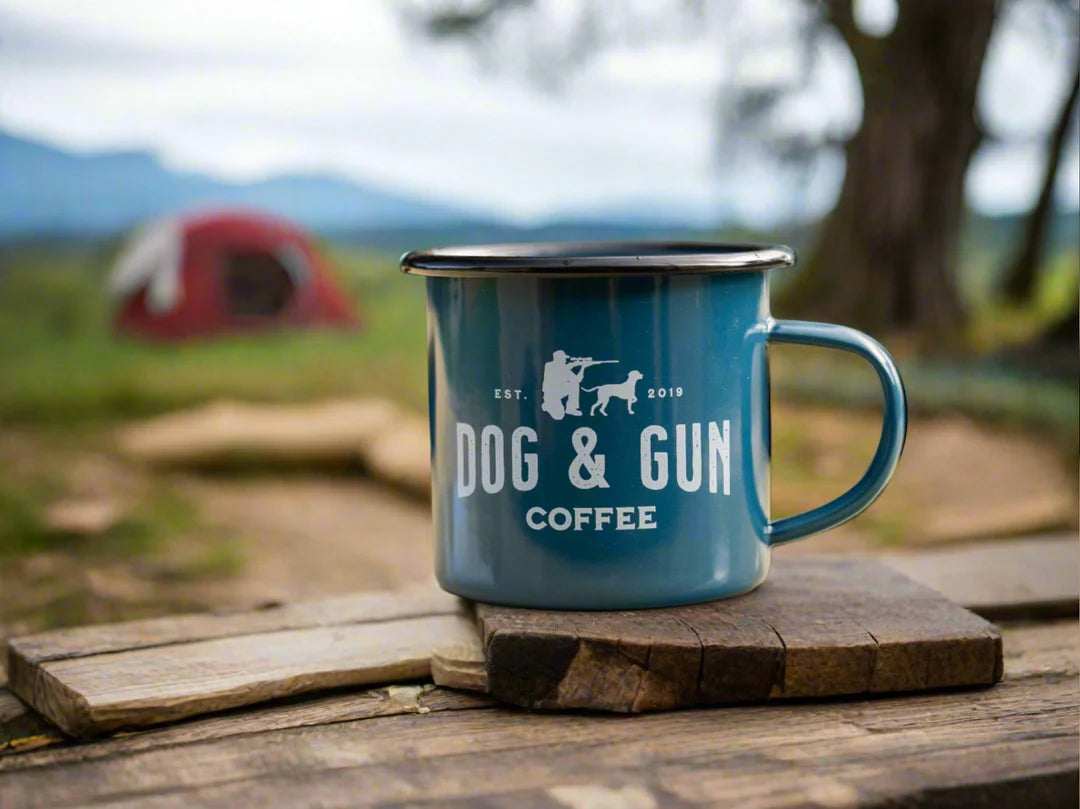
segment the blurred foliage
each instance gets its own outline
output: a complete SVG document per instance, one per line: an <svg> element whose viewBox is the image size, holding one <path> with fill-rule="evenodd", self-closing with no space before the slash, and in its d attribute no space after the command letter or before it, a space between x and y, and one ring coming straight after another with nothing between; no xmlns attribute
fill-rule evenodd
<svg viewBox="0 0 1080 809"><path fill-rule="evenodd" d="M199 507L170 476L132 475L102 453L102 435L69 431L57 435L51 424L48 431L5 433L0 451L8 462L0 467L0 589L9 597L0 603L0 625L30 619L27 628L41 629L91 621L116 620L166 612L169 600L177 597L175 586L166 596L161 585L231 578L242 569L244 561L238 536L204 520ZM90 457L104 460L104 465L94 464L92 490L112 492L107 498L119 505L118 519L98 532L76 533L51 525L47 515L51 505L98 500L84 490L86 483L77 472L78 460ZM133 596L122 583L140 581L142 595ZM178 607L195 608L185 602Z"/></svg>
<svg viewBox="0 0 1080 809"><path fill-rule="evenodd" d="M32 552L59 551L85 560L104 561L154 555L166 539L193 531L200 526L194 505L162 485L148 493L131 512L101 534L90 536L79 536L51 529L43 518L44 507L56 496L58 476L28 481L19 476L8 473L0 482L0 559ZM200 559L196 566L200 570L205 566Z"/></svg>
<svg viewBox="0 0 1080 809"><path fill-rule="evenodd" d="M28 249L0 256L0 422L60 423L142 416L213 399L232 398L269 401L306 400L344 395L383 394L422 409L426 382L423 284L398 274L395 259L356 252L331 251L340 279L360 302L363 327L353 332L285 331L195 341L173 345L147 343L113 334L109 302L104 295L105 264L99 251L70 247L62 249Z"/></svg>
<svg viewBox="0 0 1080 809"><path fill-rule="evenodd" d="M919 415L947 412L962 413L979 419L1037 430L1058 438L1064 451L1074 456L1080 444L1080 393L1075 383L1034 376L995 362L951 362L900 358L900 362L910 410ZM880 387L872 371L859 359L835 352L826 352L786 346L771 352L773 363L773 391L781 397L794 400L852 407L877 407L881 400Z"/></svg>
<svg viewBox="0 0 1080 809"><path fill-rule="evenodd" d="M981 278L976 274L996 258L991 252L982 253L981 260L972 261L973 271L964 276L969 282L968 297L972 299L979 314L969 327L970 342L977 351L991 351L1000 347L1037 339L1048 324L1056 321L1077 308L1080 291L1080 252L1074 250L1060 252L1039 277L1029 302L1022 304L1011 303L994 294L999 285L993 277Z"/></svg>
<svg viewBox="0 0 1080 809"><path fill-rule="evenodd" d="M54 538L45 526L41 516L46 499L39 481L13 480L9 475L0 480L0 558L48 548Z"/></svg>
<svg viewBox="0 0 1080 809"><path fill-rule="evenodd" d="M106 261L100 250L69 247L61 249L25 249L0 258L0 422L62 427L72 423L121 420L223 398L268 401L314 400L334 396L386 395L422 412L426 406L424 284L399 274L393 257L338 247L326 248L340 281L359 302L363 327L353 332L285 331L199 340L174 345L149 343L113 334L110 323L110 305L103 292ZM926 361L906 357L899 351L913 408L929 412L951 410L1050 429L1075 439L1078 401L1076 380L1054 382L991 361ZM973 244L964 249L960 287L971 314L970 342L977 351L992 351L1036 336L1048 323L1076 306L1078 253L1074 250L1059 251L1043 274L1031 304L1021 307L1000 303L994 294L1001 268L994 249ZM796 364L778 362L776 389L782 396L871 405L879 394L872 376L834 352L810 352Z"/></svg>
<svg viewBox="0 0 1080 809"><path fill-rule="evenodd" d="M969 241L961 255L959 289L970 318L967 334L968 355L958 358L923 358L901 346L891 346L902 368L910 408L916 413L958 412L986 420L993 420L1033 428L1061 437L1064 449L1074 453L1080 443L1080 380L1059 378L1041 373L1030 361L1021 364L1000 359L1006 349L1035 342L1050 324L1076 310L1080 293L1080 253L1075 247L1058 251L1041 273L1030 302L1023 305L1009 304L999 296L1002 268L997 245ZM839 353L784 347L774 353L774 392L798 400L875 407L882 397L875 377L860 360Z"/></svg>

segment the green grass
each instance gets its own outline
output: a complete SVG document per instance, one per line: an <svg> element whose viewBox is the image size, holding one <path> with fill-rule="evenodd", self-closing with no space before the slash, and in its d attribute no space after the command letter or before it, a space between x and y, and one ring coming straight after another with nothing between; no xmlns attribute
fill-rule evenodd
<svg viewBox="0 0 1080 809"><path fill-rule="evenodd" d="M0 258L0 422L65 423L142 416L218 398L282 401L380 393L418 408L423 407L425 338L423 284L398 273L394 258L353 252L331 251L342 281L360 302L363 327L353 332L285 331L249 336L199 340L177 345L157 345L115 335L110 328L110 305L103 292L107 258L99 251L71 248L60 250L30 250Z"/></svg>
<svg viewBox="0 0 1080 809"><path fill-rule="evenodd" d="M45 526L42 519L42 513L46 499L37 481L16 481L6 479L0 481L0 560L29 552L48 549L55 539Z"/></svg>
<svg viewBox="0 0 1080 809"><path fill-rule="evenodd" d="M140 479L137 497L116 524L95 535L75 534L51 528L45 517L47 506L69 494L68 462L88 450L87 442L74 435L69 442L51 432L36 438L33 464L21 463L0 467L0 591L6 582L16 592L8 600L0 600L0 623L29 620L26 626L41 629L95 621L118 620L159 613L167 606L156 599L133 601L94 585L93 572L163 585L230 578L241 571L244 561L238 537L216 525L206 523L197 507L168 477L148 476ZM176 599L184 590L173 586L162 599ZM176 608L195 608L196 604L177 603Z"/></svg>
<svg viewBox="0 0 1080 809"><path fill-rule="evenodd" d="M6 468L0 475L0 561L34 552L58 551L86 561L100 562L137 557L155 557L170 539L203 529L193 504L173 491L166 483L155 483L143 494L138 503L113 526L99 535L77 536L50 528L44 517L45 508L62 494L62 471L58 469L39 470L31 474ZM195 567L204 567L200 560Z"/></svg>
<svg viewBox="0 0 1080 809"><path fill-rule="evenodd" d="M972 316L968 331L968 341L976 351L989 351L1034 339L1043 327L1076 310L1080 288L1080 251L1062 251L1050 261L1039 278L1031 302L1024 305L1011 304L1000 300L994 293L996 279L988 269L1000 257L985 251L973 251L962 264L962 291Z"/></svg>
<svg viewBox="0 0 1080 809"><path fill-rule="evenodd" d="M223 398L268 401L312 400L334 396L385 395L423 411L425 399L425 339L423 283L399 274L395 257L330 247L327 251L342 283L360 304L364 325L358 332L288 331L160 345L117 336L110 329L110 305L102 292L109 256L103 248L26 249L0 257L0 421L63 428L90 421L116 421ZM1012 370L975 362L902 361L911 405L922 412L953 410L1063 432L1075 442L1078 399L1075 383L1043 380ZM1030 337L1043 324L1076 305L1077 252L1059 254L1043 273L1033 305L1020 309L1002 306L990 295L999 257L973 248L963 255L961 286L972 314L971 339L974 346L989 350ZM828 352L816 351L795 363L785 363L780 351L775 390L785 396L837 403L873 404L878 395L873 376Z"/></svg>
<svg viewBox="0 0 1080 809"><path fill-rule="evenodd" d="M110 257L105 249L68 246L0 253L0 426L30 432L37 448L31 458L0 466L0 563L32 553L56 551L88 563L130 558L150 561L158 575L173 581L228 576L242 565L235 542L202 524L192 504L172 490L167 481L152 480L132 511L117 525L100 536L81 538L58 534L47 527L43 517L47 505L67 494L64 464L113 423L222 398L264 401L287 401L370 394L385 395L421 410L426 398L424 284L399 274L394 257L331 250L341 282L359 302L363 327L354 331L283 331L250 336L200 340L177 345L156 344L118 336L111 329L111 305L103 290ZM196 536L179 556L174 539Z"/></svg>
<svg viewBox="0 0 1080 809"><path fill-rule="evenodd" d="M1072 454L1080 443L1080 394L1075 383L1026 375L1021 371L987 363L925 360L910 358L898 360L904 381L909 409L913 414L962 413L982 420L1035 429L1060 438L1064 449ZM881 401L880 386L870 367L861 360L843 354L799 347L784 346L771 353L774 393L786 399L830 405L877 408Z"/></svg>

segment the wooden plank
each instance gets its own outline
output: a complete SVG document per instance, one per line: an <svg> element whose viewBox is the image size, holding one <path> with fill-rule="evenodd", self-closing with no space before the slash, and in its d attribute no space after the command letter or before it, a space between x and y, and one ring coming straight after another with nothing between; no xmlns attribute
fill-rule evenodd
<svg viewBox="0 0 1080 809"><path fill-rule="evenodd" d="M63 738L60 733L27 707L24 703L4 688L0 688L0 755L37 749L60 742Z"/></svg>
<svg viewBox="0 0 1080 809"><path fill-rule="evenodd" d="M431 659L432 678L436 685L469 691L487 693L487 679L483 647L477 630L471 638L459 640L455 643L441 643L432 650Z"/></svg>
<svg viewBox="0 0 1080 809"><path fill-rule="evenodd" d="M313 696L181 722L176 724L21 756L17 762L9 756L21 748L5 751L9 758L0 762L0 772L119 756L176 745L293 728L334 723L407 713L423 715L446 710L467 710L492 707L495 703L485 697L423 685L404 685L351 693L339 692L324 696ZM1005 654L1005 676L1009 681L1050 676L1060 677L1075 676L1080 670L1080 626L1074 621L1060 621L1044 625L1007 627L1003 631Z"/></svg>
<svg viewBox="0 0 1080 809"><path fill-rule="evenodd" d="M10 643L8 665L12 690L64 731L76 735L93 735L119 728L147 725L323 689L425 678L430 675L430 651L436 644L476 636L473 621L456 602L443 595L424 601L401 603L399 595L380 599L339 600L277 611L271 620L258 613L231 617L201 616L156 622L170 642L157 641L148 622L115 627L100 640L77 633L62 634L59 638L43 635ZM384 618L393 614L424 612L434 605L452 605L455 611L410 617ZM300 628L269 630L272 625L315 624ZM259 631L236 635L225 634L256 627ZM131 641L133 648L120 650L118 644ZM78 648L90 648L93 652L78 656ZM345 608L327 615L330 605ZM351 618L359 623L340 623Z"/></svg>
<svg viewBox="0 0 1080 809"><path fill-rule="evenodd" d="M637 627L613 645L604 638L624 617L599 618L597 613L585 613L572 632L547 637L548 657L537 666L544 676L534 678L513 701L538 707L597 707L600 693L609 709L631 711L668 707L692 700L703 702L808 696L935 687L978 678L997 648L968 642L963 632L980 632L978 623L961 627L959 639L944 633L926 634L926 625L936 609L946 611L942 627L954 626L957 614L950 606L927 603L925 589L916 587L903 597L915 600L914 613L874 599L858 601L848 585L856 573L841 566L823 570L804 569L801 581L815 594L809 602L796 592L773 590L773 603L787 605L779 611L768 604L759 609L748 599L651 614L652 628ZM399 592L354 595L229 614L204 614L64 630L13 640L9 654L29 668L27 693L57 691L61 706L79 699L42 666L46 662L249 635L455 613L460 607L456 598L428 587ZM1012 610L1016 593L1030 592L1028 558L1039 560L1039 568L1075 573L1075 542L1060 540L1006 543L990 548L995 576L984 575L989 563L979 548L926 554L904 559L924 572L937 570L944 591L991 582L991 592L1002 592L1002 610ZM476 658L475 641L467 638L455 648L442 644L449 656L434 663L439 683L484 691L487 673ZM523 625L507 626L494 651L496 670L531 662ZM898 581L879 574L862 589L883 588L900 597ZM836 593L849 603L841 608L830 602L820 614L825 595ZM779 558L769 587L795 561ZM917 640L923 667L909 665ZM649 632L668 639L662 646L649 642ZM957 643L964 643L970 655L956 655ZM846 610L858 604L857 618ZM822 644L829 644L830 654L821 654ZM260 699L280 692L270 688ZM181 715L198 705L192 700ZM742 604L733 615L730 604Z"/></svg>
<svg viewBox="0 0 1080 809"><path fill-rule="evenodd" d="M71 740L55 731L51 750L41 751L45 745L10 747L0 758L0 772L73 761L87 761L106 756L128 755L142 751L251 734L405 714L426 715L443 711L481 709L491 707L497 703L480 695L440 688L427 684L404 684L359 691L339 691L324 695L311 695L264 705L256 709L245 708L182 721L169 725L89 740L72 746ZM35 755L21 755L15 760L15 753L25 753L36 750Z"/></svg>
<svg viewBox="0 0 1080 809"><path fill-rule="evenodd" d="M170 413L124 427L116 434L118 449L129 457L153 465L209 467L245 461L256 461L265 464L355 463L365 447L403 417L401 409L391 402L377 399L346 400L294 404L221 402Z"/></svg>
<svg viewBox="0 0 1080 809"><path fill-rule="evenodd" d="M591 709L627 712L776 698L813 697L993 684L1001 678L1002 642L995 626L892 570L866 559L779 559L767 582L755 592L739 598L678 608L604 613L541 611L478 604L477 613L485 648L488 691L499 700L535 709Z"/></svg>
<svg viewBox="0 0 1080 809"><path fill-rule="evenodd" d="M893 554L879 558L889 566L915 580L938 591L951 600L991 620L1007 620L1077 616L1080 605L1080 538L1075 531L1045 537L1040 536L981 543L914 554Z"/></svg>
<svg viewBox="0 0 1080 809"><path fill-rule="evenodd" d="M1011 678L1029 677L1054 672L1066 675L1076 675L1080 669L1080 626L1074 619L1037 625L1021 625L1003 629L1003 644L1005 648L1005 676Z"/></svg>
<svg viewBox="0 0 1080 809"><path fill-rule="evenodd" d="M373 476L429 503L431 495L431 451L429 425L427 417L403 415L364 444L362 456L365 469Z"/></svg>
<svg viewBox="0 0 1080 809"><path fill-rule="evenodd" d="M474 631L469 620L457 614L343 626L274 632L51 661L28 668L16 658L11 670L11 685L33 706L67 732L77 735L97 734L117 728L160 723L184 717L322 689L424 678L430 674L430 650L440 640Z"/></svg>
<svg viewBox="0 0 1080 809"><path fill-rule="evenodd" d="M170 413L124 427L115 435L118 450L131 458L152 465L203 468L227 467L239 464L294 466L326 465L337 466L360 466L368 473L417 497L430 498L430 445L427 419L408 413L391 402L378 399L342 400L313 403L282 404L222 402Z"/></svg>
<svg viewBox="0 0 1080 809"><path fill-rule="evenodd" d="M1023 651L1008 658L1008 679L996 689L734 707L720 711L699 709L619 718L576 714L528 714L502 709L416 713L196 740L167 738L182 726L74 747L0 759L0 793L15 807L86 805L117 807L334 807L384 805L590 806L604 798L614 805L679 806L761 806L849 805L892 802L905 805L1007 805L1020 794L1048 807L1076 805L1080 719L1076 625L1008 631L1008 642ZM1057 655L1067 662L1049 671L1040 663ZM132 749L142 738L154 741Z"/></svg>
<svg viewBox="0 0 1080 809"><path fill-rule="evenodd" d="M1076 792L1071 773L1036 774L1017 782L1000 782L962 784L940 789L932 786L921 791L911 788L903 790L904 798L903 806L909 809L952 809L956 807L1070 807L1076 803ZM693 805L656 787L652 788L643 783L624 783L616 781L558 785L547 788L519 791L484 797L483 806L489 809L605 809L609 807L636 807L684 809ZM833 777L815 778L798 787L789 787L787 797L776 787L766 803L758 803L752 789L745 805L786 806L798 807L855 806L859 793ZM417 809L437 806L443 809L460 809L477 805L472 798L450 800L393 802L385 805L397 809ZM721 799L707 803L714 806L738 806L735 799ZM893 805L889 800L881 804L872 800L864 805ZM753 788L753 777L744 779ZM726 779L726 785L737 779Z"/></svg>
<svg viewBox="0 0 1080 809"><path fill-rule="evenodd" d="M546 612L477 605L477 615L486 652L488 681L491 692L505 702L539 708L596 708L621 711L635 711L685 704L690 696L672 690L683 687L675 672L693 670L695 677L700 666L701 645L693 631L678 616L658 609L620 613L600 612ZM558 624L539 625L537 616L558 616ZM656 636L665 638L664 645L654 643Z"/></svg>
<svg viewBox="0 0 1080 809"><path fill-rule="evenodd" d="M9 647L15 654L32 663L157 646L283 630L342 625L435 615L452 615L461 609L461 602L456 597L430 586L417 586L396 591L361 593L287 604L272 604L259 609L236 612L194 614L70 628L10 639Z"/></svg>
<svg viewBox="0 0 1080 809"><path fill-rule="evenodd" d="M311 697L252 710L235 711L206 718L189 720L175 725L75 747L81 761L97 755L114 755L163 746L286 728L346 721L405 712L427 713L445 710L462 710L492 706L491 700L463 693L417 685L395 686L357 693ZM1080 626L1071 620L1003 629L1006 678L1022 678L1054 672L1075 674L1080 666ZM0 741L0 756L11 755L63 743L63 737L15 697L0 690ZM433 676L438 679L436 664L440 650L467 673L443 675L444 686L486 691L483 651L478 642L437 646L432 655ZM69 759L72 749L63 749L32 760L38 765Z"/></svg>

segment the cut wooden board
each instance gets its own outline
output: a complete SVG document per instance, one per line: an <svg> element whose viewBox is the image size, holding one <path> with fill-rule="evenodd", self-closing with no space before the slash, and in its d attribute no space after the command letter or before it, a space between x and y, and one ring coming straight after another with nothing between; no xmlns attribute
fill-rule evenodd
<svg viewBox="0 0 1080 809"><path fill-rule="evenodd" d="M471 638L460 639L452 643L441 643L432 649L431 666L432 677L435 684L469 691L487 693L487 677L484 651L478 630Z"/></svg>
<svg viewBox="0 0 1080 809"><path fill-rule="evenodd" d="M164 415L125 427L117 435L118 449L128 456L150 464L168 466L211 466L245 460L288 463L355 462L370 442L376 439L401 418L401 410L391 402L376 399L327 401L307 404L258 404L226 401Z"/></svg>
<svg viewBox="0 0 1080 809"><path fill-rule="evenodd" d="M54 744L62 740L62 735L4 688L0 686L0 755L12 752L25 752Z"/></svg>
<svg viewBox="0 0 1080 809"><path fill-rule="evenodd" d="M364 445L362 456L364 465L373 477L425 499L431 498L431 450L428 420L417 416L403 415Z"/></svg>
<svg viewBox="0 0 1080 809"><path fill-rule="evenodd" d="M764 586L741 598L676 608L606 613L531 610L478 604L477 615L484 649L487 691L498 700L540 710L583 709L636 712L700 705L789 698L914 691L948 687L990 685L1002 679L1002 646L999 632L992 624L885 566L869 560L792 558L778 562ZM444 670L441 681L449 685L455 677Z"/></svg>
<svg viewBox="0 0 1080 809"><path fill-rule="evenodd" d="M14 638L9 641L10 650L21 657L38 663L61 659L274 631L370 622L455 613L461 609L461 603L457 597L432 587L417 586L394 591L371 592L284 604L272 604L260 609L232 612L190 614L109 624L81 626Z"/></svg>
<svg viewBox="0 0 1080 809"><path fill-rule="evenodd" d="M197 807L288 809L377 807L609 807L815 807L893 806L916 807L1076 807L1077 799L1078 662L1076 622L1005 629L1006 681L997 688L814 703L795 701L712 710L691 710L614 718L593 714L535 714L503 709L447 691L337 693L238 711L106 739L0 757L0 805L31 809L72 806L178 809Z"/></svg>
<svg viewBox="0 0 1080 809"><path fill-rule="evenodd" d="M991 620L1002 620L1077 616L1080 605L1080 536L1074 531L1045 536L1038 536L981 543L912 554L896 554L882 557L882 561L902 573L940 592L951 600Z"/></svg>
<svg viewBox="0 0 1080 809"><path fill-rule="evenodd" d="M160 416L122 428L116 435L117 449L128 457L154 466L212 468L248 463L291 466L325 465L336 466L361 465L371 476L425 500L430 497L430 445L427 419L411 414L388 401L377 399L344 399L302 404L261 404L224 401Z"/></svg>
<svg viewBox="0 0 1080 809"><path fill-rule="evenodd" d="M67 733L90 736L118 728L153 724L316 690L346 686L414 680L430 676L430 650L437 644L475 637L474 621L456 598L435 590L356 596L231 615L197 615L60 631L9 640L8 669L11 690Z"/></svg>
<svg viewBox="0 0 1080 809"><path fill-rule="evenodd" d="M437 683L477 691L490 690L499 699L538 708L587 708L638 711L718 702L908 690L995 682L1000 673L1000 640L991 625L898 574L870 561L817 561L780 559L765 587L745 598L677 609L614 613L550 613L483 606L478 610L483 639L455 596L429 589L339 597L234 614L187 616L63 630L11 640L8 661L12 691L64 730L79 736L156 723L322 689L432 677Z"/></svg>

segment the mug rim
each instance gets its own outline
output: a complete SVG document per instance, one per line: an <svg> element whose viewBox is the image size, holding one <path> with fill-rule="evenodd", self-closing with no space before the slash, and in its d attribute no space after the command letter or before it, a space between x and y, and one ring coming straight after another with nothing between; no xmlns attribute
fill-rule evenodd
<svg viewBox="0 0 1080 809"><path fill-rule="evenodd" d="M795 250L785 245L758 243L736 243L693 241L583 241L579 242L532 242L436 247L409 252L401 257L401 271L406 274L439 277L480 277L518 275L553 277L587 277L619 275L709 274L716 273L762 271L792 266L796 260Z"/></svg>

